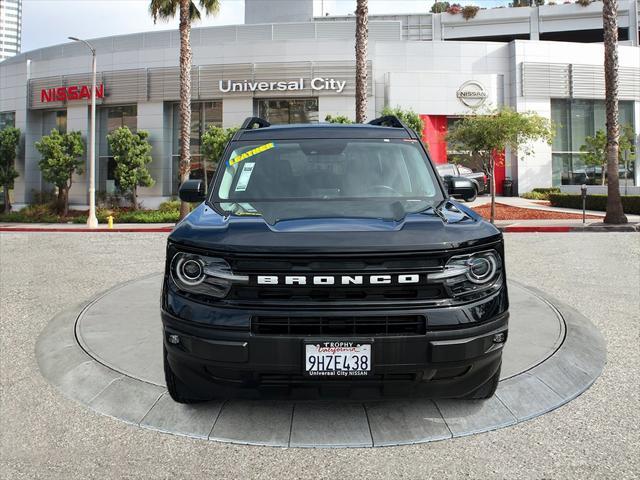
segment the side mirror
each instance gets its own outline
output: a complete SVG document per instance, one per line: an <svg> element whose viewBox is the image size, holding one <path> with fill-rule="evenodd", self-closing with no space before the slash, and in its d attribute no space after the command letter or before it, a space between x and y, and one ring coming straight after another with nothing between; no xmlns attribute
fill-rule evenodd
<svg viewBox="0 0 640 480"><path fill-rule="evenodd" d="M205 195L204 182L201 180L187 180L180 186L179 193L179 197L181 201L192 203L199 203L205 200Z"/></svg>

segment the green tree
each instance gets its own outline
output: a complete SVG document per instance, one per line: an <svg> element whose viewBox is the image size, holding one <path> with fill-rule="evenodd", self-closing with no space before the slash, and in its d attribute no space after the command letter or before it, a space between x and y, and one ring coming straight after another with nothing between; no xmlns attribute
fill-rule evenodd
<svg viewBox="0 0 640 480"><path fill-rule="evenodd" d="M19 175L15 168L15 163L20 137L20 130L13 127L8 127L0 131L0 184L3 188L4 204L4 212L7 213L11 211L10 191L14 186L14 181Z"/></svg>
<svg viewBox="0 0 640 480"><path fill-rule="evenodd" d="M586 165L601 167L602 177L602 185L605 185L607 161L607 137L604 130L598 130L594 136L589 136L585 137L585 143L579 148L583 155L583 159ZM626 125L622 127L622 133L619 138L618 158L619 162L625 162L624 151L629 152L625 161L635 160L635 152L634 131L632 125ZM629 167L625 163L625 168Z"/></svg>
<svg viewBox="0 0 640 480"><path fill-rule="evenodd" d="M198 0L199 9L193 0L150 0L150 11L155 23L158 18L168 20L175 17L176 12L179 12L180 54L180 132L179 136L180 142L180 179L181 183L189 179L191 158L190 151L191 105L191 82L192 54L190 41L191 25L192 21L201 19L201 9L207 14L215 15L219 12L220 0ZM180 211L180 218L184 218L190 212L190 205L182 201Z"/></svg>
<svg viewBox="0 0 640 480"><path fill-rule="evenodd" d="M402 108L398 107L395 108L385 107L382 112L382 116L390 115L394 115L404 123L416 132L421 139L424 128L424 123L419 114L410 109L404 111Z"/></svg>
<svg viewBox="0 0 640 480"><path fill-rule="evenodd" d="M207 160L213 163L216 167L227 145L235 133L238 131L238 127L226 128L227 129L211 125L204 133L201 140L201 149L202 153ZM204 169L205 175L205 188L208 188L208 180L206 177L206 164Z"/></svg>
<svg viewBox="0 0 640 480"><path fill-rule="evenodd" d="M532 142L541 141L551 143L554 135L554 129L551 121L534 113L520 113L505 107L493 111L463 118L446 137L447 141L458 150L467 150L482 158L490 181L491 203L491 212L490 219L493 224L495 217L495 153L503 151L508 148L526 155L532 153Z"/></svg>
<svg viewBox="0 0 640 480"><path fill-rule="evenodd" d="M145 131L140 131L133 133L128 127L124 126L117 129L107 136L108 143L113 155L116 166L115 169L115 178L121 191L130 191L132 195L132 203L134 211L138 209L138 203L137 186L149 187L155 184L146 165L152 161L151 151L152 147L148 141L149 133Z"/></svg>
<svg viewBox="0 0 640 480"><path fill-rule="evenodd" d="M598 166L602 168L602 185L604 185L606 176L605 173L605 168L607 160L606 153L606 142L607 144L606 133L602 130L598 130L594 136L585 136L585 143L581 145L580 150L583 154L582 157L586 165L593 166Z"/></svg>
<svg viewBox="0 0 640 480"><path fill-rule="evenodd" d="M354 123L351 119L346 116L342 115L333 116L329 114L325 116L325 122L331 123L342 124L352 124Z"/></svg>
<svg viewBox="0 0 640 480"><path fill-rule="evenodd" d="M620 137L619 160L624 163L625 187L628 183L629 167L629 162L634 161L636 158L637 153L635 139L635 132L632 124L627 124L622 127L622 133Z"/></svg>
<svg viewBox="0 0 640 480"><path fill-rule="evenodd" d="M85 151L80 132L73 132L61 134L57 129L53 129L50 134L42 137L40 141L35 142L36 149L40 152L42 158L39 163L43 178L57 187L58 191L57 206L58 212L65 216L68 214L68 194L73 181L73 174L82 174L84 161L82 157Z"/></svg>

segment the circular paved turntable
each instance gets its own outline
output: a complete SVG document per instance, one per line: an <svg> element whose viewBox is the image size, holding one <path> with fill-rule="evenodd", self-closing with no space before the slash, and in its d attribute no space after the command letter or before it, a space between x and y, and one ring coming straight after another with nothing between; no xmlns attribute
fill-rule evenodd
<svg viewBox="0 0 640 480"><path fill-rule="evenodd" d="M581 314L535 290L509 281L510 313L509 340L505 346L501 379L496 395L487 401L400 399L369 402L337 401L328 402L258 401L231 400L192 405L176 404L168 395L164 381L162 355L162 332L158 306L162 274L156 274L117 286L89 302L61 313L52 320L38 339L36 354L42 374L64 394L98 412L144 428L205 439L238 443L291 447L361 447L419 443L478 433L511 425L546 413L570 401L589 387L603 370L606 356L604 341L595 327Z"/></svg>

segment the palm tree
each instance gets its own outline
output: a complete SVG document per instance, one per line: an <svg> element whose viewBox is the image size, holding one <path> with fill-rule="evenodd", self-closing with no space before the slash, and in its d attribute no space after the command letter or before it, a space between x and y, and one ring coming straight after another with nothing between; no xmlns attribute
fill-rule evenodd
<svg viewBox="0 0 640 480"><path fill-rule="evenodd" d="M356 40L355 44L356 62L356 123L363 123L366 121L367 101L367 55L368 33L368 0L357 0L356 17Z"/></svg>
<svg viewBox="0 0 640 480"><path fill-rule="evenodd" d="M191 158L190 152L191 102L191 82L192 54L190 40L191 22L201 18L200 8L208 15L215 15L219 10L221 0L198 0L199 7L191 0L150 0L150 11L155 23L158 18L165 20L174 18L177 11L179 11L180 55L180 132L179 136L180 142L180 157L179 170L181 183L189 179ZM190 207L188 203L182 201L180 209L180 218L184 218L189 212Z"/></svg>
<svg viewBox="0 0 640 480"><path fill-rule="evenodd" d="M604 55L605 85L605 95L607 146L606 145L608 186L607 205L604 222L616 224L627 223L627 219L623 211L619 187L619 172L618 168L619 142L618 95L618 49L617 0L603 0L603 9Z"/></svg>

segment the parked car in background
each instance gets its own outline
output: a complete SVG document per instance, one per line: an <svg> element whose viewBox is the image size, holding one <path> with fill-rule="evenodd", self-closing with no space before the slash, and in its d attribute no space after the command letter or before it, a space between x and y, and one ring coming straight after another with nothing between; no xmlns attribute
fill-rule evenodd
<svg viewBox="0 0 640 480"><path fill-rule="evenodd" d="M450 196L470 202L474 201L479 193L484 193L486 182L486 178L477 179L462 175L458 166L451 164L444 164L442 165L437 165L436 168L444 183ZM484 174L475 174L468 169L465 169L475 175L480 175L484 176Z"/></svg>
<svg viewBox="0 0 640 480"><path fill-rule="evenodd" d="M470 168L459 165L451 164L444 164L440 165L437 165L437 169L442 178L446 175L466 177L474 180L478 186L478 194L488 193L488 178L484 172L473 172Z"/></svg>

